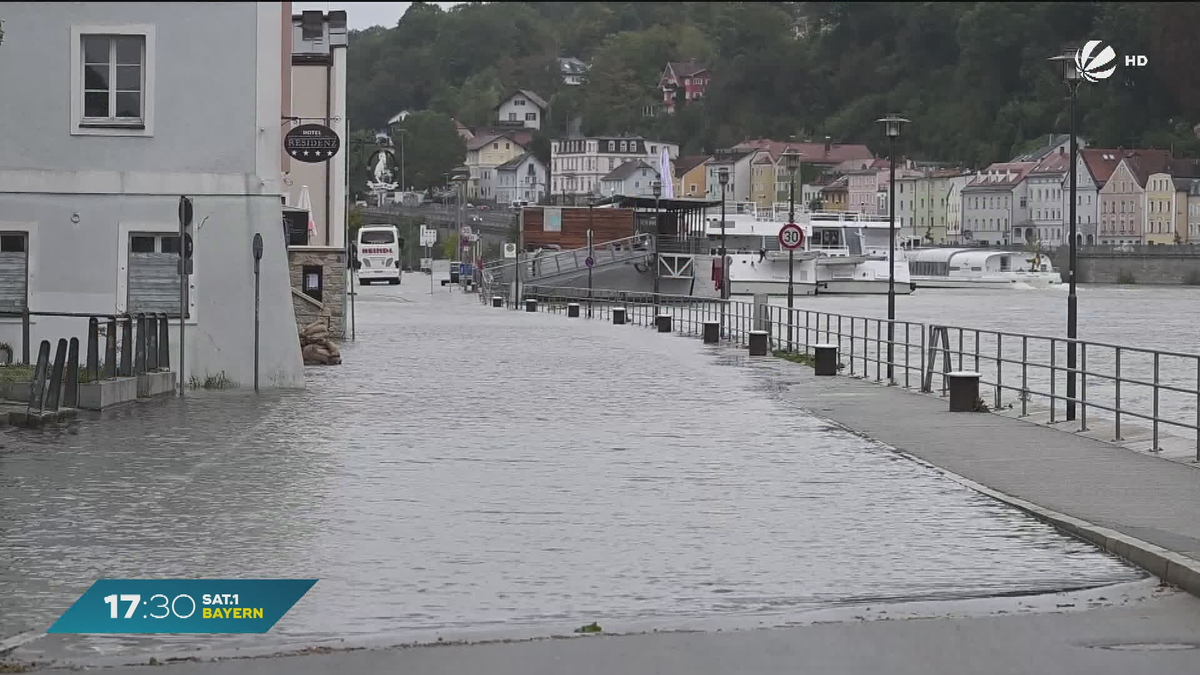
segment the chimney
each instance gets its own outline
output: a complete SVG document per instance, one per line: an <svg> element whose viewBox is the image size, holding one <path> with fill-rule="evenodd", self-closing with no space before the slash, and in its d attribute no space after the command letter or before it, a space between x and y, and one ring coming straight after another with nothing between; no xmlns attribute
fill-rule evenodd
<svg viewBox="0 0 1200 675"><path fill-rule="evenodd" d="M831 150L831 136L825 136L824 141L825 141L824 146L824 152L827 157Z"/></svg>
<svg viewBox="0 0 1200 675"><path fill-rule="evenodd" d="M1065 148L1064 148L1060 146L1058 150L1059 150L1059 155L1062 156L1065 154Z"/></svg>

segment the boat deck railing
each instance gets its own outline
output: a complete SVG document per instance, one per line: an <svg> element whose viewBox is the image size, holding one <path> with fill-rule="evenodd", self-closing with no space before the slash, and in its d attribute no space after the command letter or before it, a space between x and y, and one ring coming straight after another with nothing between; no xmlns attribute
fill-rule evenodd
<svg viewBox="0 0 1200 675"><path fill-rule="evenodd" d="M946 396L949 373L966 370L980 373L981 409L1005 410L1020 416L1046 415L1051 424L1066 424L1077 432L1096 431L1099 424L1109 429L1113 441L1122 441L1132 419L1149 425L1149 451L1160 452L1164 428L1195 439L1196 462L1200 459L1200 354L1026 333L901 320L786 307L769 303L582 288L535 285L522 289L524 298L536 298L540 311L565 312L567 302L587 303L588 316L609 317L613 307L626 307L632 324L653 326L656 314L667 313L674 317L674 332L699 336L705 321L719 321L724 341L745 346L751 330L768 330L770 343L775 349L811 353L815 344L836 344L844 374ZM496 288L481 288L481 299L488 302Z"/></svg>

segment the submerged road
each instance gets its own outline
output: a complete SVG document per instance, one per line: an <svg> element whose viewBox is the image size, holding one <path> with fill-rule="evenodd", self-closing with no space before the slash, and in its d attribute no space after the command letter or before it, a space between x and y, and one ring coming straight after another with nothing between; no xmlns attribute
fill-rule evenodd
<svg viewBox="0 0 1200 675"><path fill-rule="evenodd" d="M318 672L329 657L355 672L774 672L810 653L814 672L877 672L888 652L851 648L860 638L915 645L893 652L898 672L1077 672L1064 667L1035 670L947 670L960 656L990 667L1000 662L976 650L993 634L992 649L1057 662L1128 664L1097 644L1142 632L1175 645L1196 642L1200 618L1194 598L1155 589L1143 573L1112 556L791 403L779 378L735 351L641 329L482 307L470 296L408 282L400 287L367 286L358 297L358 341L343 348L344 366L311 370L308 390L256 396L242 391L210 392L88 418L63 433L8 435L0 443L0 556L13 563L0 570L0 636L47 627L97 577L319 577L320 583L266 636L49 636L20 647L13 657L63 665L142 663L174 657L248 656L307 648L381 647L406 642L465 641L562 635L595 620L608 632L723 630L720 636L669 635L418 650L360 651L326 657L172 666L232 672ZM1156 672L1182 672L1200 653L1181 647L1137 649ZM839 622L763 633L728 630L819 621ZM888 621L917 606L936 621ZM958 652L918 648L967 635ZM1042 630L1003 614L1046 614ZM1068 602L1043 594L1085 588Z"/></svg>

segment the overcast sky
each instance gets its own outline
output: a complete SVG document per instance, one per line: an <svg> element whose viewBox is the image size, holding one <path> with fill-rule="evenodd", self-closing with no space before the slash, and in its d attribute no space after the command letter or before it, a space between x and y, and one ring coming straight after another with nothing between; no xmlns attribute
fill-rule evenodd
<svg viewBox="0 0 1200 675"><path fill-rule="evenodd" d="M294 14L304 10L346 10L348 26L351 29L363 29L378 25L389 27L394 27L411 3L407 2L293 2L292 7ZM456 2L435 2L445 9L460 3Z"/></svg>

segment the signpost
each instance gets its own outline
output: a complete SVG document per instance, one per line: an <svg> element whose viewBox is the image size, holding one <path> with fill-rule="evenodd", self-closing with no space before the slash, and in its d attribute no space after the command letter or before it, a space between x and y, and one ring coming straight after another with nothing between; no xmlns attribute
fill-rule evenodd
<svg viewBox="0 0 1200 675"><path fill-rule="evenodd" d="M194 212L192 200L185 196L181 196L178 209L179 231L181 244L179 254L178 271L180 279L179 357L179 391L182 399L186 388L185 371L185 318L187 313L188 299L188 276L192 270L192 255L193 251L191 231Z"/></svg>
<svg viewBox="0 0 1200 675"><path fill-rule="evenodd" d="M788 251L788 315L787 319L788 331L788 350L792 350L792 337L794 290L793 286L794 276L794 251L804 245L805 236L802 228L794 222L789 222L780 229L778 236L779 242L782 248Z"/></svg>
<svg viewBox="0 0 1200 675"><path fill-rule="evenodd" d="M432 295L434 292L434 284L432 262L433 255L432 248L437 239L437 230L428 228L424 225L420 225L420 245L426 247L429 263L431 290Z"/></svg>
<svg viewBox="0 0 1200 675"><path fill-rule="evenodd" d="M254 261L255 289L254 320L254 387L256 394L259 390L259 372L260 300L260 264L264 247L263 239L260 233L255 233L252 242L252 253Z"/></svg>
<svg viewBox="0 0 1200 675"><path fill-rule="evenodd" d="M588 318L592 318L593 298L593 277L592 268L594 265L593 231L590 227L587 231L587 243L588 253L584 263L588 269L588 296L589 300L588 307ZM589 220L591 217L591 210L589 207Z"/></svg>

